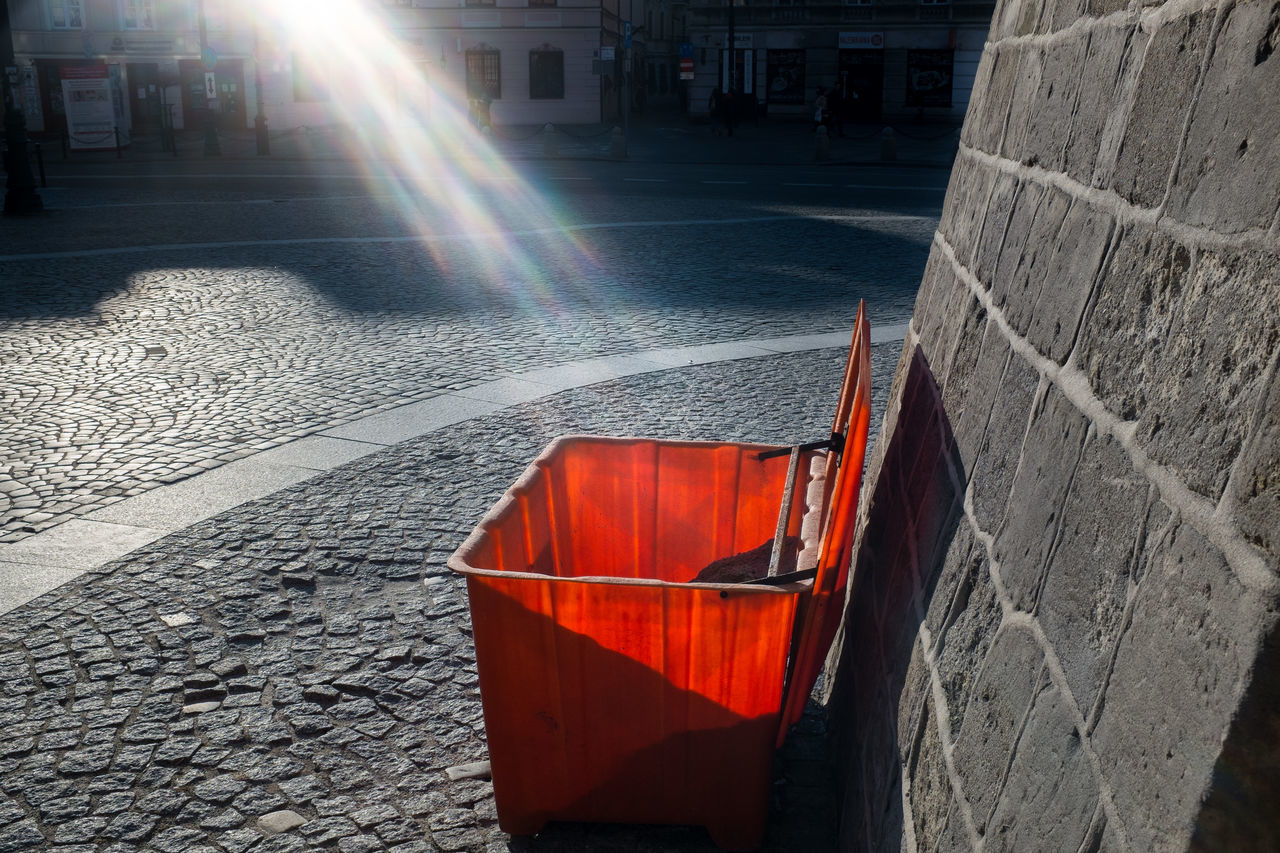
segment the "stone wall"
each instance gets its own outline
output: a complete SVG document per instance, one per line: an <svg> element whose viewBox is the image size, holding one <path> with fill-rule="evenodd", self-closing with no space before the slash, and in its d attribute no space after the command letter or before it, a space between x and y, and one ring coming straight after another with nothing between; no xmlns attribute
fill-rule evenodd
<svg viewBox="0 0 1280 853"><path fill-rule="evenodd" d="M830 704L842 777L842 850L1280 850L1280 634L1277 630L1280 497L1280 3L1177 0L1160 5L1099 0L1003 0L995 12L950 187L868 478L845 625L829 664Z"/></svg>

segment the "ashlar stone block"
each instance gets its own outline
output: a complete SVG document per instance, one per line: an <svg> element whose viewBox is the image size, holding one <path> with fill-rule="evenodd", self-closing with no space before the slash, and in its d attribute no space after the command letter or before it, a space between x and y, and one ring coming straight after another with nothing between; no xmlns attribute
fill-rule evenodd
<svg viewBox="0 0 1280 853"><path fill-rule="evenodd" d="M1009 110L1006 129L999 153L1007 159L1020 159L1021 150L1036 103L1036 95L1043 79L1044 52L1040 47L1032 44L1024 46L1022 60L1014 78L1013 88L1009 101Z"/></svg>
<svg viewBox="0 0 1280 853"><path fill-rule="evenodd" d="M1093 301L1080 332L1080 363L1094 391L1110 411L1126 421L1136 420L1146 404L1146 390L1167 366L1162 352L1178 324L1191 261L1190 251L1160 232L1138 225L1128 225L1116 237L1116 245L1099 280Z"/></svg>
<svg viewBox="0 0 1280 853"><path fill-rule="evenodd" d="M1087 37L1081 36L1052 43L1043 53L1038 86L1032 99L1026 103L1028 112L1022 119L1011 113L1010 132L1007 142L1007 156L1032 166L1039 166L1052 171L1061 171L1064 160L1064 149L1067 138L1062 129L1069 127L1081 77ZM1055 6L1055 14L1068 8L1073 14L1072 20L1078 17L1080 0L1060 0ZM1025 103L1015 99L1015 104Z"/></svg>
<svg viewBox="0 0 1280 853"><path fill-rule="evenodd" d="M991 284L992 303L1003 311L1005 318L1017 334L1024 336L1031 319L1033 308L1044 283L1047 265L1053 253L1057 235L1071 206L1071 197L1056 188L1046 188L1034 183L1023 183L1015 202Z"/></svg>
<svg viewBox="0 0 1280 853"><path fill-rule="evenodd" d="M994 550L1001 578L1015 607L1026 612L1035 612L1048 562L1058 538L1066 494L1077 466L1090 424L1055 386L1048 386L1033 415L1009 495L1009 511L995 539Z"/></svg>
<svg viewBox="0 0 1280 853"><path fill-rule="evenodd" d="M1051 557L1037 609L1038 619L1057 654L1071 691L1084 714L1088 715L1104 683L1119 637L1131 589L1136 590L1139 557L1151 488L1146 479L1136 473L1126 453L1111 438L1096 436L1086 442L1063 507L1061 531Z"/></svg>
<svg viewBox="0 0 1280 853"><path fill-rule="evenodd" d="M1008 120L1009 108L1024 50L1018 46L996 45L989 82L973 112L973 118L967 121L964 129L968 135L962 134L962 143L986 153L998 153ZM1023 0L1020 4L1010 6L1014 9L1036 4L1036 0Z"/></svg>
<svg viewBox="0 0 1280 853"><path fill-rule="evenodd" d="M976 122L983 109L983 104L989 90L996 54L992 43L995 39L994 34L984 48L975 73L974 83L971 90L969 102L961 128L960 139L965 142L970 139ZM993 18L993 30L1007 2L999 2Z"/></svg>
<svg viewBox="0 0 1280 853"><path fill-rule="evenodd" d="M956 160L938 230L953 248L957 259L966 266L972 266L973 255L977 246L984 216L995 179L995 171L971 157L961 155ZM918 297L916 305L918 311L923 303Z"/></svg>
<svg viewBox="0 0 1280 853"><path fill-rule="evenodd" d="M1010 218L1018 195L1019 185L1018 178L1000 172L995 179L985 212L980 236L971 269L974 275L985 288L990 289L1005 238L1006 231L1010 226Z"/></svg>
<svg viewBox="0 0 1280 853"><path fill-rule="evenodd" d="M1280 343L1280 253L1239 251L1203 251L1196 254L1177 317L1172 324L1168 339L1160 342L1156 369L1144 382L1145 402L1139 414L1137 437L1156 460L1176 472L1193 490L1216 501L1222 495L1230 469L1244 443L1266 390L1267 369Z"/></svg>
<svg viewBox="0 0 1280 853"><path fill-rule="evenodd" d="M931 701L932 689L932 678L929 664L927 663L923 643L918 641L914 644L910 661L903 684L896 698L897 735L897 747L901 755L909 754L919 729L920 718L924 713L925 706Z"/></svg>
<svg viewBox="0 0 1280 853"><path fill-rule="evenodd" d="M975 547L979 547L966 518L957 528L938 567L933 573L932 594L926 596L922 602L924 611L924 624L933 638L935 650L942 634L952 619L958 593L962 586L969 583L970 577L975 568L970 562L980 558L973 553Z"/></svg>
<svg viewBox="0 0 1280 853"><path fill-rule="evenodd" d="M1233 513L1237 524L1248 541L1263 551L1273 571L1280 571L1280 352L1272 362L1268 388L1262 395L1257 417L1251 428L1251 433L1235 465L1229 485Z"/></svg>
<svg viewBox="0 0 1280 853"><path fill-rule="evenodd" d="M1079 850L1090 829L1099 799L1099 789L1067 699L1054 686L1043 689L1036 698L1013 759L1005 785L989 822L984 851Z"/></svg>
<svg viewBox="0 0 1280 853"><path fill-rule="evenodd" d="M994 13L987 40L992 43L997 43L1004 39L1017 34L1019 23L1024 16L1028 14L1027 6L1031 7L1030 13L1034 19L1038 17L1040 9L1040 0L998 0Z"/></svg>
<svg viewBox="0 0 1280 853"><path fill-rule="evenodd" d="M1003 373L1012 351L1009 344L998 327L975 300L958 335L956 347L950 361L943 390L943 411L953 433L954 454L967 479L977 457Z"/></svg>
<svg viewBox="0 0 1280 853"><path fill-rule="evenodd" d="M1025 335L1040 353L1060 364L1065 362L1075 342L1085 308L1111 242L1115 226L1112 216L1097 209L1082 199L1075 199L1054 238L1052 252L1042 284L1026 319Z"/></svg>
<svg viewBox="0 0 1280 853"><path fill-rule="evenodd" d="M991 646L976 679L953 750L953 761L962 791L970 805L980 833L986 831L986 820L1000 795L1000 784L1010 765L1019 734L1033 699L1046 683L1043 651L1032 633L1024 627L1016 626L1000 630Z"/></svg>
<svg viewBox="0 0 1280 853"><path fill-rule="evenodd" d="M958 277L944 254L935 247L927 263L913 319L919 334L922 354L935 376L941 376L950 345L954 342L956 332L963 318L957 315L957 305L963 305L964 300L971 297L969 289ZM929 301L925 304L926 290Z"/></svg>
<svg viewBox="0 0 1280 853"><path fill-rule="evenodd" d="M950 725L949 737L954 740L959 734L976 676L1001 624L1002 610L991 576L990 563L981 545L971 550L964 565L966 569L941 630L935 634L937 645L934 655L939 679L948 705Z"/></svg>
<svg viewBox="0 0 1280 853"><path fill-rule="evenodd" d="M1018 355L1013 354L1009 359L993 399L991 411L970 475L970 482L975 518L982 531L993 532L1000 529L1010 497L1010 488L1018 468L1023 439L1041 378L1039 374Z"/></svg>
<svg viewBox="0 0 1280 853"><path fill-rule="evenodd" d="M1074 108L1070 116L1069 131L1063 154L1063 169L1069 176L1086 185L1090 185L1098 155L1102 132L1108 117L1122 106L1117 98L1120 88L1121 70L1124 64L1141 61L1141 51L1134 48L1145 44L1145 37L1140 37L1136 26L1096 28L1090 31Z"/></svg>
<svg viewBox="0 0 1280 853"><path fill-rule="evenodd" d="M945 826L953 795L942 743L932 707L926 703L918 743L909 765L909 799L917 844L920 849L930 850L934 848Z"/></svg>
<svg viewBox="0 0 1280 853"><path fill-rule="evenodd" d="M1259 631L1270 603L1242 586L1216 547L1185 523L1151 546L1152 560L1139 588L1131 620L1123 636L1091 742L1113 796L1132 849L1186 849L1199 803L1205 798L1225 738L1259 650Z"/></svg>
<svg viewBox="0 0 1280 853"><path fill-rule="evenodd" d="M1270 227L1280 206L1280 110L1276 110L1275 93L1280 90L1280 55L1276 55L1276 31L1280 15L1273 4L1255 2L1232 5L1217 40L1195 107L1167 206L1167 214L1187 224L1206 227L1225 234Z"/></svg>
<svg viewBox="0 0 1280 853"><path fill-rule="evenodd" d="M1198 81L1202 59L1209 44L1215 6L1167 21L1155 33L1147 49L1110 186L1123 197L1139 207L1155 207L1163 200L1186 116L1188 96Z"/></svg>
<svg viewBox="0 0 1280 853"><path fill-rule="evenodd" d="M1086 14L1091 17L1104 17L1107 15L1127 9L1129 5L1128 0L1086 0L1085 7Z"/></svg>

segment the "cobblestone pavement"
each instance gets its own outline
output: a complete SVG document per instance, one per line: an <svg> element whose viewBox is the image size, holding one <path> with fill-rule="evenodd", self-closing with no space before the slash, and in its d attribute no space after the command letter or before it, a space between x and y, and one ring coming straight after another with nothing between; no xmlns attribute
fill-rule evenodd
<svg viewBox="0 0 1280 853"><path fill-rule="evenodd" d="M617 850L696 851L712 849L704 831L693 828L554 826L535 839L510 839L497 828L491 785L485 780L448 781L443 769L486 757L464 583L445 569L444 560L488 507L553 436L574 432L785 442L826 435L838 388L843 352L828 350L662 371L570 391L402 444L169 536L0 618L0 850L111 851L373 851ZM811 714L780 755L767 849L798 851L832 850L831 789L825 784L822 716ZM899 345L874 347L874 428L883 409ZM607 334L647 335L638 322L624 327L603 325L580 345L605 348Z"/></svg>
<svg viewBox="0 0 1280 853"><path fill-rule="evenodd" d="M626 156L629 161L671 163L812 163L817 161L817 140L809 120L771 119L738 123L734 138L714 134L707 120L692 120L675 110L658 110L632 119L626 141ZM959 139L958 125L897 121L891 124L848 125L845 136L830 136L824 161L834 164L895 162L946 166L954 159ZM362 128L338 125L281 130L271 135L269 156L259 155L254 131L224 130L220 135L222 159L314 159L345 158L357 151L376 156L380 145ZM611 125L559 125L549 153L542 125L501 126L486 136L487 144L510 160L542 158L611 160L615 157ZM177 133L178 158L163 149L159 136L142 135L120 153L124 160L170 162L176 159L204 159L204 131ZM69 156L80 162L110 162L118 157L115 151L73 153ZM46 159L52 163L58 156L57 147L46 143ZM894 131L887 144L884 133L886 126Z"/></svg>
<svg viewBox="0 0 1280 853"><path fill-rule="evenodd" d="M343 241L313 236L335 231L336 210L295 202L289 216L262 206L238 206L221 227L222 246L109 248L85 255L28 256L51 248L59 229L18 223L27 255L0 256L0 448L0 542L12 542L164 483L173 482L335 424L519 371L591 357L690 344L848 329L859 297L871 304L873 323L906 319L935 221L927 216L895 216L863 211L752 207L726 219L722 202L681 201L681 219L702 221L697 227L673 222L657 200L571 213L568 222L592 224L551 238L536 229L483 239L441 226L424 242L414 224L372 199L351 199L341 205ZM174 212L160 208L128 212L138 233L160 232ZM90 220L79 220L88 235L76 245L94 246Z"/></svg>

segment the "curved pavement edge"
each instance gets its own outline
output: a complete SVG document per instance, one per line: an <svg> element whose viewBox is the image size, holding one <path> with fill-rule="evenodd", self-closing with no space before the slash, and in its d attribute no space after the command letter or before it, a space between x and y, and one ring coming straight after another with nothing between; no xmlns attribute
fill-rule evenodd
<svg viewBox="0 0 1280 853"><path fill-rule="evenodd" d="M10 611L82 575L147 544L203 520L397 444L478 417L565 391L619 378L689 366L849 345L847 331L668 348L580 361L510 375L482 384L319 430L313 434L178 482L157 488L11 544L0 545L0 615ZM906 322L872 329L872 344L887 343L906 337Z"/></svg>

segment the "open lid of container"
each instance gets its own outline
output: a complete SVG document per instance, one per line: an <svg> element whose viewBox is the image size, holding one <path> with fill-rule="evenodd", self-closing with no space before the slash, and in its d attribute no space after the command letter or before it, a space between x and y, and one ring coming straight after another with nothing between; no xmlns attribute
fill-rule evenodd
<svg viewBox="0 0 1280 853"><path fill-rule="evenodd" d="M778 743L782 743L789 727L798 721L840 622L850 568L857 510L870 418L870 329L864 302L860 303L828 446L833 451L827 454L825 477L827 489L822 505L821 526L822 532L811 598L796 625Z"/></svg>

